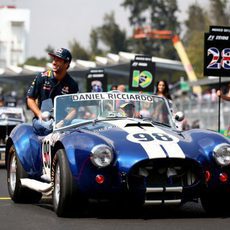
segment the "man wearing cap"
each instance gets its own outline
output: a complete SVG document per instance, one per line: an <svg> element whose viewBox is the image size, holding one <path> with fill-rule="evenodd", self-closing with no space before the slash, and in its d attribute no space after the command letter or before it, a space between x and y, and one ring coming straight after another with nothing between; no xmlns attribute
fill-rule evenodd
<svg viewBox="0 0 230 230"><path fill-rule="evenodd" d="M54 52L48 53L52 58L52 70L48 70L37 75L31 85L27 93L27 104L30 109L34 113L35 117L33 120L33 124L35 131L38 135L46 135L52 131L52 129L47 129L42 126L42 121L48 118L43 118L41 108L42 101L50 98L54 101L55 96L59 95L77 93L79 90L78 85L71 76L67 73L67 69L68 69L72 59L72 56L68 49L60 48Z"/></svg>
<svg viewBox="0 0 230 230"><path fill-rule="evenodd" d="M129 102L122 104L120 107L122 110L124 114L124 116L126 116L130 118L134 117L135 113L135 106L132 102Z"/></svg>

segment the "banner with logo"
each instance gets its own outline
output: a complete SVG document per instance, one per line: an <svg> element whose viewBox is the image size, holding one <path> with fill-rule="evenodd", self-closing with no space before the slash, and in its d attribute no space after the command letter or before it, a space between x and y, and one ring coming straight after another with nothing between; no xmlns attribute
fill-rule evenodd
<svg viewBox="0 0 230 230"><path fill-rule="evenodd" d="M230 76L230 27L212 26L210 26L210 30L209 33L205 33L204 40L204 75L207 76L219 76L221 77Z"/></svg>
<svg viewBox="0 0 230 230"><path fill-rule="evenodd" d="M107 79L106 75L104 71L104 69L90 69L88 74L87 75L87 92L106 92L107 90Z"/></svg>
<svg viewBox="0 0 230 230"><path fill-rule="evenodd" d="M154 87L155 67L155 63L153 62L152 61L151 57L145 56L135 56L135 59L131 61L130 73L129 82L129 90L134 91L152 92L154 91Z"/></svg>

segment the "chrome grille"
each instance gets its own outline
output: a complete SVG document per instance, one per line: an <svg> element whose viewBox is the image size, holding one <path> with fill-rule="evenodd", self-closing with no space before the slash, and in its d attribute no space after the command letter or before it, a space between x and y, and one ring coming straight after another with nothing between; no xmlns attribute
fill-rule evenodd
<svg viewBox="0 0 230 230"><path fill-rule="evenodd" d="M145 190L145 204L149 205L160 204L177 204L181 203L183 197L183 193L184 189L189 187L194 186L200 181L201 175L201 171L200 167L196 162L192 160L180 159L156 159L142 162L134 167L130 175L129 182L129 186L131 189L135 189L134 187Z"/></svg>

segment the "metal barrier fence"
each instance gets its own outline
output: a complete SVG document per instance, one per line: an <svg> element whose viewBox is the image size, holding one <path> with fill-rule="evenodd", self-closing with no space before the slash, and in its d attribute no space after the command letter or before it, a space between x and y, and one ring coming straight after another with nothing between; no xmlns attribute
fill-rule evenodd
<svg viewBox="0 0 230 230"><path fill-rule="evenodd" d="M180 99L173 100L178 111L183 111L185 115L185 121L183 122L188 122L190 128L198 126L198 123L200 128L215 130L218 130L218 118L219 104L218 100L216 101L207 100L199 101L195 99L184 98L180 98ZM220 109L220 128L222 131L226 131L230 125L230 102L221 100Z"/></svg>

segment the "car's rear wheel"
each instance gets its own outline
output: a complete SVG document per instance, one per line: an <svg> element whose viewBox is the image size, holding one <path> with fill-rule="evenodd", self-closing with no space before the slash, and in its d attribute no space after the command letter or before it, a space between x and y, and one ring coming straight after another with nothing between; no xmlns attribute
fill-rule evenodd
<svg viewBox="0 0 230 230"><path fill-rule="evenodd" d="M65 150L61 149L56 152L56 153L53 160L52 169L52 181L54 185L53 194L53 204L54 210L58 216L63 217L73 215L77 210L81 210L83 207L85 203L85 199L80 195L77 188L76 183L74 183L73 177L69 167L69 164L66 157Z"/></svg>
<svg viewBox="0 0 230 230"><path fill-rule="evenodd" d="M7 182L9 194L12 200L16 203L33 203L37 202L41 199L42 195L41 193L35 191L28 188L22 186L21 183L20 179L23 178L27 178L28 176L24 169L23 168L18 157L15 149L14 146L11 146L9 153L7 164Z"/></svg>

